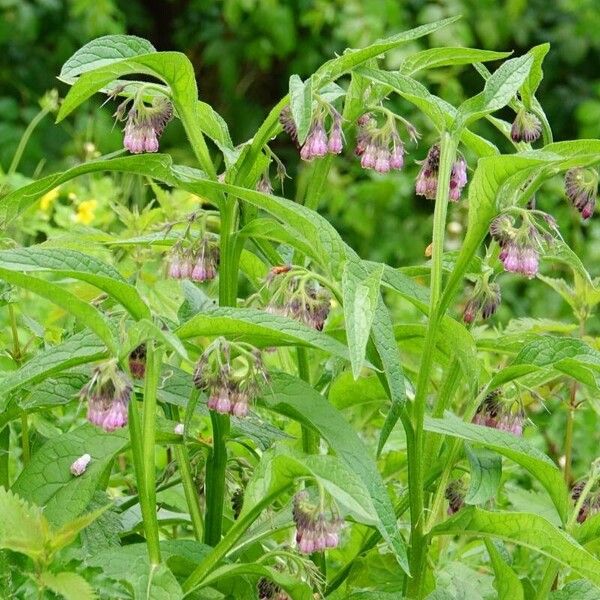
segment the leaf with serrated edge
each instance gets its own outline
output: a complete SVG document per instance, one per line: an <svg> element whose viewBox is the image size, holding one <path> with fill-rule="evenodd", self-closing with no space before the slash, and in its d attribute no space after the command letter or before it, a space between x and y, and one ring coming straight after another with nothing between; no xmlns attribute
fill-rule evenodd
<svg viewBox="0 0 600 600"><path fill-rule="evenodd" d="M97 596L90 584L79 574L72 572L66 572L52 573L47 571L40 574L40 580L43 585L67 600L95 600Z"/></svg>

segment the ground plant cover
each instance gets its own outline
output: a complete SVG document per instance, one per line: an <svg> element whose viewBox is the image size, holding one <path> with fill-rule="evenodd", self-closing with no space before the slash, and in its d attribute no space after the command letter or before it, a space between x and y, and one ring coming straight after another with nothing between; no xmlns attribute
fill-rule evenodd
<svg viewBox="0 0 600 600"><path fill-rule="evenodd" d="M248 140L233 140L228 123L207 100L190 58L134 35L114 34L91 39L68 59L57 74L60 90L47 93L20 140L0 183L0 323L0 598L261 600L526 599L600 599L600 463L597 458L600 387L599 268L582 243L596 212L600 139L555 140L540 89L552 47L544 42L523 53L447 45L414 46L462 23L453 15L332 55L309 76L291 75L287 94L271 107ZM332 188L354 190L355 180L381 182L412 172L411 185L388 190L389 197L418 198L427 241L395 224L394 210L377 213L394 245L417 248L410 263L367 257L344 223L324 207ZM21 174L18 166L41 121L50 114L59 128L92 105L122 147L104 155L89 141L62 171ZM453 102L437 94L436 75L466 71L478 82L470 97ZM529 286L542 290L533 310L524 310ZM376 188L364 187L361 194L364 210ZM182 147L163 142L179 129ZM401 50L401 59L391 68L386 57ZM363 217L354 209L357 232Z"/></svg>

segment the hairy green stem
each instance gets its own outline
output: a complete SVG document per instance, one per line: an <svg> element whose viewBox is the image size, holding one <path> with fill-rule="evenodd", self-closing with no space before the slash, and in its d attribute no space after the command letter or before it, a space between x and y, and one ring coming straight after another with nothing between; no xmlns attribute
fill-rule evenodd
<svg viewBox="0 0 600 600"><path fill-rule="evenodd" d="M410 486L411 508L410 566L411 574L407 588L407 597L419 599L424 597L424 587L428 541L427 537L424 533L424 512L425 508L424 487L424 423L427 393L430 380L439 322L442 316L439 306L442 286L442 270L443 250L450 178L457 147L457 142L445 131L440 140L440 156L437 188L433 227L429 317L417 383L413 418L414 436L414 446L412 456L408 456L409 464L414 470L413 482Z"/></svg>
<svg viewBox="0 0 600 600"><path fill-rule="evenodd" d="M303 451L309 454L315 454L318 452L319 442L319 435L311 428L302 424L301 426ZM309 366L306 348L298 346L296 349L298 372L299 378L308 383L310 383L310 377Z"/></svg>
<svg viewBox="0 0 600 600"><path fill-rule="evenodd" d="M9 177L15 173L21 160L25 149L33 132L39 124L50 111L50 108L42 108L30 122L24 132L20 140L6 175Z"/></svg>

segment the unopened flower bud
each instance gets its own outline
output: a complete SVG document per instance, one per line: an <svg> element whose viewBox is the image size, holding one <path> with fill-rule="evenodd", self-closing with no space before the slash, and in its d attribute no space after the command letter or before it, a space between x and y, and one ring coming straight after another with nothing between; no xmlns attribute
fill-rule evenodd
<svg viewBox="0 0 600 600"><path fill-rule="evenodd" d="M565 192L567 197L576 209L580 212L583 219L587 221L593 214L595 209L599 178L598 173L595 169L576 167L568 170L565 175Z"/></svg>
<svg viewBox="0 0 600 600"><path fill-rule="evenodd" d="M84 454L74 461L70 467L70 471L73 475L77 477L82 475L86 470L91 460L90 454Z"/></svg>
<svg viewBox="0 0 600 600"><path fill-rule="evenodd" d="M517 114L511 128L511 137L514 142L525 142L530 143L535 141L540 137L542 129L541 123L536 115L522 108Z"/></svg>

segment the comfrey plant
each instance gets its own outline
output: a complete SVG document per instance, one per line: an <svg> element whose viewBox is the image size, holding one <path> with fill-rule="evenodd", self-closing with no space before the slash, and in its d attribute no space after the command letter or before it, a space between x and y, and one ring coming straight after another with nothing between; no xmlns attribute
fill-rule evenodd
<svg viewBox="0 0 600 600"><path fill-rule="evenodd" d="M108 36L90 42L65 63L59 79L71 86L58 111L59 122L96 93L119 103L115 117L124 124L122 153L111 158L97 158L11 191L0 200L0 222L14 238L0 252L0 277L9 287L10 368L1 373L3 413L2 456L13 455L18 474L0 467L1 484L12 491L0 495L0 547L27 555L32 577L11 576L22 591L90 597L111 582L145 598L458 598L506 598L597 597L600 592L598 470L591 456L575 456L574 428L599 388L600 354L586 327L600 301L598 284L562 237L550 205L540 206L560 177L575 220L593 219L597 195L600 140L556 141L537 96L547 44L519 56L467 48L437 48L409 53L415 41L454 23L449 18L343 53L303 80L298 75L249 141L234 146L223 118L200 98L192 65L182 53L156 51L149 42L132 36ZM416 176L414 192L433 217L428 259L421 265L388 265L361 258L316 209L327 202L328 172L337 161L367 178ZM122 172L151 190L158 202L137 213L113 200L126 228L26 246L16 224L37 201L78 176ZM555 290L573 308L574 324L532 318L509 321L507 281ZM455 107L423 85L429 69L472 65L481 78L481 91ZM282 179L286 169L269 145L278 135L297 144L300 169L309 172L294 201L275 194L269 175L273 164ZM64 339L57 340L56 328L23 346L24 327L40 328L27 314L36 294L66 313ZM187 135L194 165L181 166L160 150L162 132L176 118ZM466 235L451 250L446 243L447 215L466 222ZM398 110L397 98L419 110L420 133ZM405 49L399 67L384 70L386 52ZM44 518L69 530L55 539L35 504L44 507ZM28 430L32 422L47 440L32 445ZM53 552L76 538L80 539L67 555Z"/></svg>

